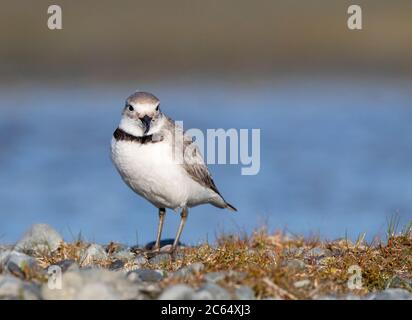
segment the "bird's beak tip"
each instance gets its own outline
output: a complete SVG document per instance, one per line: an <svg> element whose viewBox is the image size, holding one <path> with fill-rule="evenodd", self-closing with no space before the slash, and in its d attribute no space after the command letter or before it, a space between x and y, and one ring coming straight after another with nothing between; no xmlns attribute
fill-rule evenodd
<svg viewBox="0 0 412 320"><path fill-rule="evenodd" d="M144 125L145 127L144 134L146 135L150 129L150 126L152 118L146 115L142 118L140 118L140 119Z"/></svg>

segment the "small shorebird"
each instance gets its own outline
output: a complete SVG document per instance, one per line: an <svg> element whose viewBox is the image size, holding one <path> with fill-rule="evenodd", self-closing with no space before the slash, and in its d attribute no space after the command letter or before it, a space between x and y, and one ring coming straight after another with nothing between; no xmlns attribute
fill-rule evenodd
<svg viewBox="0 0 412 320"><path fill-rule="evenodd" d="M190 136L184 133L182 128L161 112L158 99L152 94L145 92L136 92L127 98L119 126L114 132L111 144L111 154L113 162L125 183L135 192L149 201L159 210L159 222L155 246L155 250L159 250L162 230L166 212L166 208L177 210L181 209L181 218L179 226L172 248L172 253L176 248L188 215L188 208L208 203L220 208L225 208L236 211L234 207L226 202L218 190L197 147Z"/></svg>

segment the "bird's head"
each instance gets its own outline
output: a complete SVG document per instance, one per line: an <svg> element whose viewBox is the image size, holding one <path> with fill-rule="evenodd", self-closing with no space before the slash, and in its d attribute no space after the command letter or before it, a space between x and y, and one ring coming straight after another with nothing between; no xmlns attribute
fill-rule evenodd
<svg viewBox="0 0 412 320"><path fill-rule="evenodd" d="M160 110L160 100L151 94L146 92L135 92L126 99L125 106L123 110L122 117L119 127L129 133L136 136L143 136L153 134L157 132L160 126L160 120L164 117Z"/></svg>

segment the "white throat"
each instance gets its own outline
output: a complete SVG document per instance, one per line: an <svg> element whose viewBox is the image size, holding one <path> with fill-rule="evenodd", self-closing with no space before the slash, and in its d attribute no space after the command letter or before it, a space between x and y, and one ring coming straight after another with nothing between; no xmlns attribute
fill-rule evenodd
<svg viewBox="0 0 412 320"><path fill-rule="evenodd" d="M119 127L121 129L127 133L137 137L139 137L143 136L144 132L143 130L137 122L136 124L136 121L131 119L127 117L122 117L120 122Z"/></svg>
<svg viewBox="0 0 412 320"><path fill-rule="evenodd" d="M127 117L122 117L119 126L120 130L121 129L127 133L137 137L140 137L144 135L144 133L143 129L137 121L129 118ZM162 115L152 123L150 129L147 133L146 135L151 135L160 132L160 131L164 124L165 118L166 117Z"/></svg>

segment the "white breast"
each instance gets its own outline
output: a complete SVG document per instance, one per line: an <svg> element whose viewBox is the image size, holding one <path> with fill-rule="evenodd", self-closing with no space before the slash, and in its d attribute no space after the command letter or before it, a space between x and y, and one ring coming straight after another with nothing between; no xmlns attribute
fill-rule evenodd
<svg viewBox="0 0 412 320"><path fill-rule="evenodd" d="M172 145L165 141L154 143L141 144L136 142L126 141L118 141L112 139L111 149L112 159L116 167L126 184L137 193L145 198L157 207L162 207L176 209L186 206L191 206L206 202L210 199L211 195L210 191L191 179L186 174L182 166L174 161L173 154Z"/></svg>

